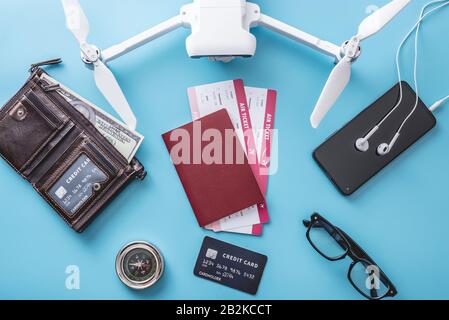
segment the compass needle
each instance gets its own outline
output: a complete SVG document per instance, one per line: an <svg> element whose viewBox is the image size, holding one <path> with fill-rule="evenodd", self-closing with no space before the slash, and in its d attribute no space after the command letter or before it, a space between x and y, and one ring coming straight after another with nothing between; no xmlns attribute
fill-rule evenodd
<svg viewBox="0 0 449 320"><path fill-rule="evenodd" d="M116 260L116 270L119 277L126 285L134 289L143 289L151 286L159 280L163 272L164 266L163 259L159 251L153 246L147 243L141 242L135 242L124 247L119 253Z"/></svg>

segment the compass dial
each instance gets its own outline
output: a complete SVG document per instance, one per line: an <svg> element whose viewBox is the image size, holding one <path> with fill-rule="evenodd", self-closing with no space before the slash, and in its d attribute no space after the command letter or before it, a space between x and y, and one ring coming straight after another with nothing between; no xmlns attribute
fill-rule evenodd
<svg viewBox="0 0 449 320"><path fill-rule="evenodd" d="M156 272L157 263L153 254L144 249L140 248L137 248L132 250L125 256L124 261L124 270L127 277L132 280L140 282L148 280Z"/></svg>
<svg viewBox="0 0 449 320"><path fill-rule="evenodd" d="M151 286L159 280L163 271L163 259L159 251L153 246L144 242L134 242L124 247L118 254L116 262L116 268L119 278L128 286L134 289L143 289Z"/></svg>

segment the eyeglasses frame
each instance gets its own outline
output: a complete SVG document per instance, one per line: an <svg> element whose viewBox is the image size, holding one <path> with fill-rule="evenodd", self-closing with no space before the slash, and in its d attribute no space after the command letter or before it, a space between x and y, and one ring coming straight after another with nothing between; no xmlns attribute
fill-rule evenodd
<svg viewBox="0 0 449 320"><path fill-rule="evenodd" d="M330 261L339 261L348 257L352 259L352 262L349 268L347 276L348 279L352 285L361 295L370 300L380 300L386 297L393 297L397 295L397 290L391 281L374 261L352 238L339 228L332 224L318 213L314 213L311 217L311 221L303 220L303 224L308 229L306 233L307 239L311 245L321 256ZM387 291L382 297L371 297L365 294L354 282L351 277L352 270L359 263L376 266L379 270L380 281L389 287ZM345 251L340 257L330 257L321 252L311 239L310 233L315 223L320 223L324 226L328 226L329 227L340 236L341 240L337 239L336 236L325 227L324 228L329 234Z"/></svg>

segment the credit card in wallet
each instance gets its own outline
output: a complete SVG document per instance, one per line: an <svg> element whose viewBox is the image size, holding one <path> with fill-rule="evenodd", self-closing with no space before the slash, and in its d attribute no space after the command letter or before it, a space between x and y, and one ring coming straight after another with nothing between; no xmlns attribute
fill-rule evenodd
<svg viewBox="0 0 449 320"><path fill-rule="evenodd" d="M85 203L93 196L96 186L108 180L107 174L100 169L89 157L84 154L82 154L51 188L49 194L52 199L67 212L71 218L78 210Z"/></svg>
<svg viewBox="0 0 449 320"><path fill-rule="evenodd" d="M266 265L267 260L267 256L224 242L209 237L205 237L195 266L194 273L196 276L254 295L256 294Z"/></svg>

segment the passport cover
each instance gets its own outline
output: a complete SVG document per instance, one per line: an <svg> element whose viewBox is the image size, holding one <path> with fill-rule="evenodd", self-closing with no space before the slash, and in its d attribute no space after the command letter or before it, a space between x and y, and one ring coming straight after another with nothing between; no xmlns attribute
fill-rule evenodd
<svg viewBox="0 0 449 320"><path fill-rule="evenodd" d="M169 152L187 196L200 226L204 227L220 219L227 217L251 206L266 202L237 137L233 133L233 144L232 148L234 162L228 165L225 160L226 151L230 152L228 140L228 151L226 149L225 137L228 137L227 130L235 131L226 109L222 109L198 120L164 134L163 138ZM193 162L195 156L193 150L196 143L200 144L202 152L212 142L207 139L202 139L204 132L211 129L218 130L222 138L221 147L223 162L208 164L201 157L200 161ZM188 145L190 162L177 164L172 154L172 150L181 140L171 139L173 131L177 134L181 128L188 132L189 147ZM243 164L236 164L236 154L243 154L244 160ZM194 127L197 132L194 133Z"/></svg>

